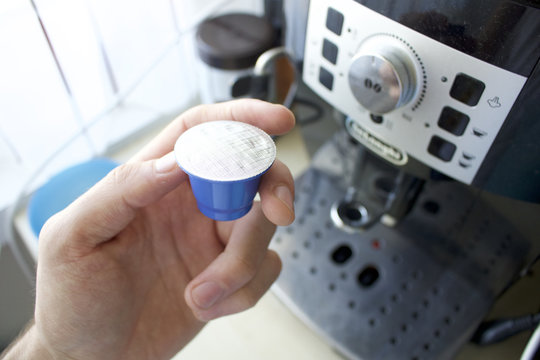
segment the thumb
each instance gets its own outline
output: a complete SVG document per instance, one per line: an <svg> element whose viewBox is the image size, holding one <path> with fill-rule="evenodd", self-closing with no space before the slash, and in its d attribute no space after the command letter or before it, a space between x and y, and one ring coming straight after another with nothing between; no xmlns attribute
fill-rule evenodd
<svg viewBox="0 0 540 360"><path fill-rule="evenodd" d="M43 231L46 232L53 228L61 229L63 234L71 234L74 236L67 236L68 240L77 242L76 247L90 249L114 237L132 221L138 210L155 202L174 189L181 183L186 180L187 176L177 165L172 152L159 159L140 162L131 162L118 166L92 188L76 200L61 212L51 219L51 224L46 224Z"/></svg>

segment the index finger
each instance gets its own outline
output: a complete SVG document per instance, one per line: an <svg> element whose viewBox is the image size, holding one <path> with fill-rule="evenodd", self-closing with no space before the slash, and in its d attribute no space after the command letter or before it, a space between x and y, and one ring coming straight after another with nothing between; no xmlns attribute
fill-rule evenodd
<svg viewBox="0 0 540 360"><path fill-rule="evenodd" d="M190 109L178 117L170 124L155 138L137 154L132 160L141 161L158 158L166 154L172 150L177 139L184 131L203 122L221 120L229 120L245 122L260 128L269 134L278 135L288 132L294 125L295 121L293 113L286 107L254 99L242 99L227 102L207 105L200 105Z"/></svg>

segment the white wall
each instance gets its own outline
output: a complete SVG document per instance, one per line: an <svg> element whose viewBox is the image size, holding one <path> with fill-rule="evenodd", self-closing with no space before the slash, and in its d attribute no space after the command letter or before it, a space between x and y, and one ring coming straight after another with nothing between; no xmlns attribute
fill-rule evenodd
<svg viewBox="0 0 540 360"><path fill-rule="evenodd" d="M209 14L234 10L262 12L261 0L230 1L166 0L34 0L35 10L30 0L1 0L0 5L0 150L0 210L12 202L24 182L67 141L82 132L69 148L61 152L39 175L43 179L69 165L103 152L110 145L147 125L156 119L179 111L196 97L198 86L193 64L195 54L192 44L192 35L198 21ZM107 112L122 94L126 96L112 111ZM36 14L36 9L41 18L41 24Z"/></svg>

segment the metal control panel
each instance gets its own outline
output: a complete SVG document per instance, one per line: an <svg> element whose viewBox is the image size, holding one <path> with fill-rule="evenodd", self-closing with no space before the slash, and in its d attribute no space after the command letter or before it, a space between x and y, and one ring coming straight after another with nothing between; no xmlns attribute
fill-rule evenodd
<svg viewBox="0 0 540 360"><path fill-rule="evenodd" d="M347 126L349 133L365 146L396 165L404 165L412 157L441 172L466 184L471 184L527 78L497 67L451 48L350 0L312 0L309 14L304 63L303 79L313 90L332 105L350 117Z"/></svg>

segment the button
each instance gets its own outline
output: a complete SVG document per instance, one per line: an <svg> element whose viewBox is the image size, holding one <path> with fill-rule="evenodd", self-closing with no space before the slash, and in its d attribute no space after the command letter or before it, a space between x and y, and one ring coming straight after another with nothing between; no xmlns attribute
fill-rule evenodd
<svg viewBox="0 0 540 360"><path fill-rule="evenodd" d="M319 74L319 79L320 83L330 90L332 90L333 86L333 82L334 78L333 74L329 72L329 71L322 67L320 67Z"/></svg>
<svg viewBox="0 0 540 360"><path fill-rule="evenodd" d="M450 107L445 106L442 111L438 121L438 126L446 130L455 135L460 136L464 133L467 126L469 122L470 117Z"/></svg>
<svg viewBox="0 0 540 360"><path fill-rule="evenodd" d="M456 150L456 146L452 143L437 136L433 136L428 146L428 151L429 153L446 162L451 160Z"/></svg>
<svg viewBox="0 0 540 360"><path fill-rule="evenodd" d="M327 59L329 61L334 64L337 62L338 48L334 43L326 39L324 39L322 53L323 57Z"/></svg>
<svg viewBox="0 0 540 360"><path fill-rule="evenodd" d="M456 77L450 91L450 96L453 98L470 106L474 106L478 104L480 98L485 88L485 84L482 82L474 78L460 72Z"/></svg>
<svg viewBox="0 0 540 360"><path fill-rule="evenodd" d="M343 14L336 10L331 7L329 7L327 12L326 25L327 28L338 35L341 35L344 19L344 18Z"/></svg>

